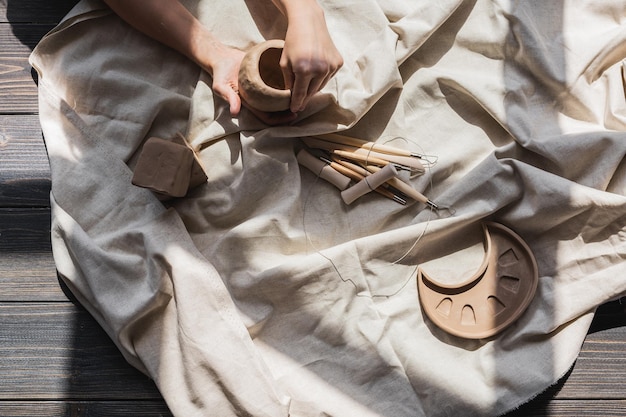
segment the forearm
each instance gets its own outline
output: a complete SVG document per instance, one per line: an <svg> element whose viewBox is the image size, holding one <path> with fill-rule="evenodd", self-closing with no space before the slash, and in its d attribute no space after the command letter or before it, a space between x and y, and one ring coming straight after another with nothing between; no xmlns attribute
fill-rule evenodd
<svg viewBox="0 0 626 417"><path fill-rule="evenodd" d="M284 15L289 19L299 18L299 16L304 16L309 15L313 12L314 13L323 13L321 8L317 2L317 0L271 0L281 12Z"/></svg>
<svg viewBox="0 0 626 417"><path fill-rule="evenodd" d="M287 30L285 38L285 44L280 63L286 85L292 92L290 108L292 112L302 111L312 96L318 92L339 69L343 64L343 59L334 44L326 24L325 13L316 0L271 0L286 17L287 21Z"/></svg>
<svg viewBox="0 0 626 417"><path fill-rule="evenodd" d="M120 17L138 30L158 41L174 49L188 57L209 71L214 67L216 59L224 45L220 42L177 0L104 0Z"/></svg>

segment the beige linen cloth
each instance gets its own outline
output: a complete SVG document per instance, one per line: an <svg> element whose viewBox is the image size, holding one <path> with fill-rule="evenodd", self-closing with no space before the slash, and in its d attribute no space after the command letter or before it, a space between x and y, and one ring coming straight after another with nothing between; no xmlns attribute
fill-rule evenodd
<svg viewBox="0 0 626 417"><path fill-rule="evenodd" d="M53 249L59 272L132 364L153 378L176 416L450 416L499 415L524 403L563 376L575 360L597 306L626 292L626 107L623 76L626 53L626 3L620 0L568 1L491 1L321 0L332 36L346 64L292 126L267 127L247 112L232 120L225 102L210 92L211 77L185 58L130 28L98 1L82 1L38 46L30 59L39 74L41 120L52 169ZM460 281L482 260L480 222L489 219L507 225L523 237L535 253L539 269L539 288L526 314L496 338L472 341L446 335L423 316L418 300L415 271L419 265L439 280ZM301 137L334 131L431 155L437 163L411 183L443 208L437 212L415 203L402 206L373 193L346 207L335 188L297 164L295 153ZM180 131L199 152L210 180L184 198L163 204L149 191L131 185L132 170L143 141L150 136L170 138ZM184 4L225 43L243 49L266 39L284 37L286 22L269 0L202 0Z"/></svg>

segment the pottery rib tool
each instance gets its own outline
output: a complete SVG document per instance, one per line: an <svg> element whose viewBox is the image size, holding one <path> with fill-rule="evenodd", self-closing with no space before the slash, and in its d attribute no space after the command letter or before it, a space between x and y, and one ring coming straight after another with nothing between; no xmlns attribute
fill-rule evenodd
<svg viewBox="0 0 626 417"><path fill-rule="evenodd" d="M338 163L333 160L328 159L324 157L320 157L321 160L340 173L348 177L357 182L361 181L367 176L371 174L365 170L364 174L362 171L358 172L352 169L347 166L342 165ZM391 192L383 183L381 186L374 189L374 191L380 194L385 197L393 200L399 203L399 204L406 205L406 200L400 196Z"/></svg>
<svg viewBox="0 0 626 417"><path fill-rule="evenodd" d="M408 184L396 177L394 177L389 179L388 184L395 188L402 193L411 198L417 201L427 205L433 209L438 210L439 206L433 202L421 193L413 188ZM368 165L367 170L373 173L379 172L381 168L374 166Z"/></svg>
<svg viewBox="0 0 626 417"><path fill-rule="evenodd" d="M331 183L340 190L345 190L349 185L351 181L351 178L342 174L311 154L307 150L303 149L297 153L297 161L304 166L323 179Z"/></svg>
<svg viewBox="0 0 626 417"><path fill-rule="evenodd" d="M350 204L360 197L376 189L389 180L389 179L397 177L398 173L396 169L393 165L389 164L375 173L365 177L355 185L341 192L341 196L344 202L349 205Z"/></svg>

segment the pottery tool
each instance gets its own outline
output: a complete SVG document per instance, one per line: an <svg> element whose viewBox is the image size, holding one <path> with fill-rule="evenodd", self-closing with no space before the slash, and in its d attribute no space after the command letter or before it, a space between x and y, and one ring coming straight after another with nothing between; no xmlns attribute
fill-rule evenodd
<svg viewBox="0 0 626 417"><path fill-rule="evenodd" d="M331 183L340 190L345 190L349 185L351 181L351 178L342 174L342 173L315 157L304 148L297 153L297 161L304 166L323 179Z"/></svg>
<svg viewBox="0 0 626 417"><path fill-rule="evenodd" d="M370 164L382 167L389 165L393 165L395 169L399 170L408 171L412 171L410 167L405 166L390 162L384 159L379 158L348 151L334 149L329 151L330 153L341 157L347 159L365 164Z"/></svg>
<svg viewBox="0 0 626 417"><path fill-rule="evenodd" d="M387 145L378 144L373 142L334 133L325 134L316 136L316 137L326 141L335 142L335 143L348 145L372 151L393 155L422 159L423 155L417 153Z"/></svg>
<svg viewBox="0 0 626 417"><path fill-rule="evenodd" d="M341 196L344 202L349 205L350 204L360 197L378 188L392 178L397 177L398 172L394 166L395 165L389 164L375 173L365 177L356 184L341 192Z"/></svg>
<svg viewBox="0 0 626 417"><path fill-rule="evenodd" d="M388 184L395 188L402 193L416 201L420 202L427 205L433 209L438 210L439 206L433 202L421 193L406 183L401 180L397 176L389 179ZM366 169L370 172L375 173L379 172L382 169L379 167L368 165Z"/></svg>
<svg viewBox="0 0 626 417"><path fill-rule="evenodd" d="M355 170L347 166L345 166L334 161L320 156L320 160L324 162L341 174L346 176L357 182L361 181L367 176L371 174L366 170L360 171ZM379 187L373 190L385 197L393 200L399 203L399 204L406 205L406 200L400 196L392 192L383 184Z"/></svg>
<svg viewBox="0 0 626 417"><path fill-rule="evenodd" d="M345 167L358 173L362 176L366 176L371 174L371 172L366 169L362 166L343 159L342 159L335 155L334 155L330 157L333 161Z"/></svg>
<svg viewBox="0 0 626 417"><path fill-rule="evenodd" d="M370 163L383 166L389 163L395 163L397 168L410 171L414 174L422 174L426 171L421 161L415 158L393 154L379 152L362 147L358 147L348 144L344 144L336 142L324 140L317 137L307 137L302 139L309 147L321 149L331 152L337 151L342 152L349 152L350 154L344 153L343 156L349 159L354 159L360 162Z"/></svg>

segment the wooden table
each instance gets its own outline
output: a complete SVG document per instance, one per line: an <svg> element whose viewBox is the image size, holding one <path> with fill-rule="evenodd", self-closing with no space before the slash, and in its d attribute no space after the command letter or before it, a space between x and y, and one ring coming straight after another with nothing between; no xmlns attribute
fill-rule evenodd
<svg viewBox="0 0 626 417"><path fill-rule="evenodd" d="M157 416L172 416L151 380L127 364L113 343L88 313L75 302L58 279L52 257L50 239L50 171L37 113L37 89L27 59L33 47L73 6L76 0L0 0L0 416L100 416L104 417Z"/></svg>
<svg viewBox="0 0 626 417"><path fill-rule="evenodd" d="M34 77L27 60L32 49L46 32L51 29L74 4L77 0L0 0L0 416L88 416L92 417L165 416L171 415L154 385L148 378L127 364L112 342L91 317L72 297L57 278L50 245L50 171L37 114L37 92ZM626 416L626 316L622 305L615 302L602 307L572 372L556 386L510 416Z"/></svg>

